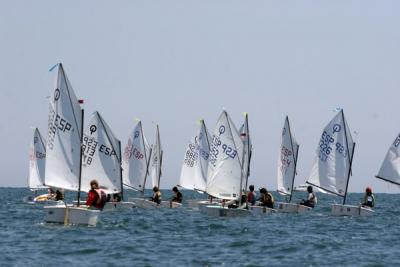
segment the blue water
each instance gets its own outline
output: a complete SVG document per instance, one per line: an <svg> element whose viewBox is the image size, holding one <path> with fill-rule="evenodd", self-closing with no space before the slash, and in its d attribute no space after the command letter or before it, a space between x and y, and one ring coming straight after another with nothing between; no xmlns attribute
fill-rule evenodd
<svg viewBox="0 0 400 267"><path fill-rule="evenodd" d="M212 218L187 208L177 209L151 210L135 209L101 214L100 223L95 227L52 225L43 223L44 212L41 206L23 203L23 197L33 193L26 189L0 188L0 266L47 266L51 265L92 266L400 266L400 220L399 195L376 194L377 203L375 216L368 218L334 217L330 216L330 203L341 202L339 198L319 194L319 206L307 215L287 214L275 214L257 217L253 216L242 218ZM349 194L348 204L356 204L361 200L362 194ZM185 199L201 198L200 194L184 191ZM305 197L304 193L296 193L295 201ZM164 198L169 195L169 191L163 191ZM74 195L70 194L68 198L72 199ZM130 191L129 196L136 195Z"/></svg>

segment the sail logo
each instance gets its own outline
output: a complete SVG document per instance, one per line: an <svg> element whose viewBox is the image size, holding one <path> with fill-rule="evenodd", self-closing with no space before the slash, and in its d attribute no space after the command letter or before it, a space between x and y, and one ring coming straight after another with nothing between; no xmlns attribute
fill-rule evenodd
<svg viewBox="0 0 400 267"><path fill-rule="evenodd" d="M139 131L135 131L134 135L134 139L137 139L139 136L140 135Z"/></svg>
<svg viewBox="0 0 400 267"><path fill-rule="evenodd" d="M91 135L97 131L97 126L95 125L91 125L89 129L90 129L90 133Z"/></svg>
<svg viewBox="0 0 400 267"><path fill-rule="evenodd" d="M341 125L339 124L335 124L333 127L333 133L337 133L341 131Z"/></svg>
<svg viewBox="0 0 400 267"><path fill-rule="evenodd" d="M219 128L219 134L220 136L225 133L225 129L226 130L224 125L221 125Z"/></svg>
<svg viewBox="0 0 400 267"><path fill-rule="evenodd" d="M400 144L400 133L395 140L393 145L397 148Z"/></svg>
<svg viewBox="0 0 400 267"><path fill-rule="evenodd" d="M57 89L59 88L55 89L54 96L54 101L58 101L60 97L60 93L61 94L59 89Z"/></svg>

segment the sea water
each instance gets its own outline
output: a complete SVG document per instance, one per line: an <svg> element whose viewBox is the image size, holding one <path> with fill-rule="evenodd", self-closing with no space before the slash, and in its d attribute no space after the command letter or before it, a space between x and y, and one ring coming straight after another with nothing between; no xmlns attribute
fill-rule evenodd
<svg viewBox="0 0 400 267"><path fill-rule="evenodd" d="M242 218L213 218L184 206L179 209L132 209L114 212L103 212L97 227L77 226L67 226L43 223L45 212L41 206L24 203L23 197L34 194L27 189L9 188L0 188L0 266L59 266L63 265L78 266L275 266L400 266L400 206L400 195L376 194L376 202L375 214L371 217L360 218L344 217L334 217L330 215L330 205L335 202L340 203L342 198L318 194L318 205L312 212L305 214L270 214L262 216L250 216ZM348 197L348 204L356 204L360 202L362 194L351 193ZM185 200L205 197L197 193L183 191ZM307 196L304 192L297 192L293 201L299 201ZM163 190L164 200L171 195L170 190ZM139 193L127 192L126 197L139 196ZM75 194L68 194L68 199L72 200ZM283 199L274 193L278 201Z"/></svg>

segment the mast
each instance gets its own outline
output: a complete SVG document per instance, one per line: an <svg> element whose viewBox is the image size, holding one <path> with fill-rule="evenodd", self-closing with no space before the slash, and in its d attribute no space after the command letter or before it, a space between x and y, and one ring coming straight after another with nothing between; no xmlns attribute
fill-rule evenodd
<svg viewBox="0 0 400 267"><path fill-rule="evenodd" d="M160 135L159 130L159 126L157 123L157 134L158 150L158 154L159 162L158 179L158 187L160 191L160 179L162 174L161 170L162 162L163 151L161 149Z"/></svg>
<svg viewBox="0 0 400 267"><path fill-rule="evenodd" d="M81 188L82 164L82 154L83 154L82 150L83 136L84 118L84 110L82 107L81 112L82 119L81 122L81 138L80 143L81 141L80 150L80 167L79 172L78 187L78 191L77 195L78 201L77 205L79 208L80 204L80 196ZM80 101L83 105L83 101L84 100Z"/></svg>
<svg viewBox="0 0 400 267"><path fill-rule="evenodd" d="M146 143L145 142L143 130L142 123L143 122L139 121L140 125L140 128L142 139L144 151L144 154L146 162L146 170L144 175L145 175L143 184L142 191L141 191L144 196L144 192L147 178L148 174L149 163L150 163L152 149L150 147L149 156L147 159L146 147Z"/></svg>
<svg viewBox="0 0 400 267"><path fill-rule="evenodd" d="M120 149L119 157L120 155L120 173L121 189L121 200L122 202L124 197L123 190L123 184L122 169L122 151L121 142L122 141L118 140L118 144Z"/></svg>
<svg viewBox="0 0 400 267"><path fill-rule="evenodd" d="M289 200L288 202L290 203L292 198L294 184L294 180L296 175L297 159L299 147L299 145L296 150L296 155L293 153L294 161L294 170L293 174L291 190ZM288 126L289 135L290 139L291 147L292 153L293 151L294 152L294 148L292 135L289 120L287 115L286 118Z"/></svg>
<svg viewBox="0 0 400 267"><path fill-rule="evenodd" d="M349 160L349 164L350 164L347 177L347 181L345 190L345 194L343 200L343 205L345 205L346 197L347 197L348 185L351 173L352 162L354 153L355 145L354 141L353 143L353 147L351 155L349 153L348 139L347 134L346 123L344 115L343 109L341 110L343 123L344 127L344 131L346 142L346 148L348 152Z"/></svg>
<svg viewBox="0 0 400 267"><path fill-rule="evenodd" d="M239 205L240 207L242 203L242 199L241 195L242 191L243 173L243 160L241 161L239 157L238 156L238 160L241 172L240 182L239 191ZM229 126L229 130L232 137L233 137L233 133L231 128L231 124L229 120L227 112L224 109L224 113L226 117L228 126ZM232 140L236 150L237 150L237 146L234 140ZM242 153L244 154L244 148ZM243 159L243 155L242 158Z"/></svg>

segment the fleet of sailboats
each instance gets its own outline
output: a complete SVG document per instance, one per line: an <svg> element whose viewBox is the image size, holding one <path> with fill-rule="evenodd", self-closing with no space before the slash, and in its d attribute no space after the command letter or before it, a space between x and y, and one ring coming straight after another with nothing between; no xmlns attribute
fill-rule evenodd
<svg viewBox="0 0 400 267"><path fill-rule="evenodd" d="M94 112L84 129L84 117L83 102L78 100L61 63L52 68L57 68L57 76L49 107L47 144L45 143L38 129L35 129L30 149L28 185L31 190L54 188L77 192L77 205L66 204L43 206L46 212L45 221L58 223L96 225L100 211L88 208L81 203L81 192L89 192L91 180L98 179L103 191L109 194L120 194L123 201L124 189L131 189L141 193L142 197L114 203L114 207L143 208L166 207L172 208L181 207L180 203L162 201L161 205L144 198L146 182L150 182L153 187L160 187L163 155L159 128L157 124L154 144L150 146L144 134L142 122L138 121L131 134L123 152L121 144L99 112ZM294 189L299 150L299 145L294 137L287 115L282 129L277 168L277 192L286 198L286 202L276 202L276 210L250 205L243 200L248 186L252 149L247 112L244 121L239 131L225 109L223 110L210 136L204 120L200 120L199 126L187 146L182 165L179 186L186 189L198 191L218 200L213 203L206 201L199 202L202 212L214 216L227 216L232 217L276 211L287 213L302 213L313 209L291 201ZM359 205L347 205L346 200L349 180L352 174L352 167L355 145L343 111L339 110L332 120L325 126L320 137L314 163L306 183L320 190L343 198L343 204L332 203L332 216L369 216L375 212L370 208ZM400 185L400 135L398 135L389 150L376 177L388 182ZM235 208L225 205L226 200L238 204Z"/></svg>

